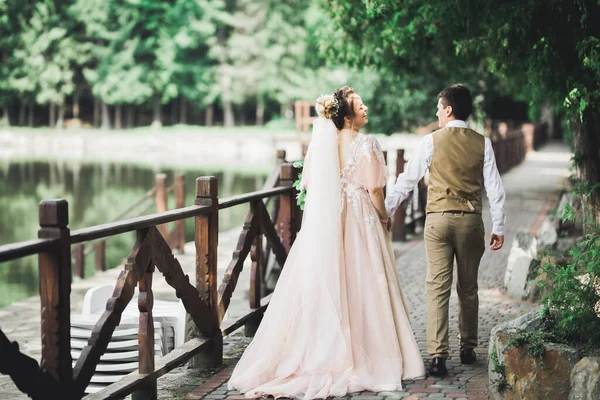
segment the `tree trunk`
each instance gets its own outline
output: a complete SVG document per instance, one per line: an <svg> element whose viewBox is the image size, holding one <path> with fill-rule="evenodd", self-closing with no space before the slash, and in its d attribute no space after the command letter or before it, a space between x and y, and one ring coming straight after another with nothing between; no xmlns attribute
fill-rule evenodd
<svg viewBox="0 0 600 400"><path fill-rule="evenodd" d="M133 105L129 105L127 108L127 127L128 129L132 129L134 126L135 113L135 109Z"/></svg>
<svg viewBox="0 0 600 400"><path fill-rule="evenodd" d="M206 110L205 120L205 124L207 127L211 127L213 126L214 110L214 105L211 104Z"/></svg>
<svg viewBox="0 0 600 400"><path fill-rule="evenodd" d="M78 87L76 87L76 88L73 95L73 118L75 119L79 119L79 114L80 110L79 103L80 96L80 92Z"/></svg>
<svg viewBox="0 0 600 400"><path fill-rule="evenodd" d="M3 116L6 120L7 125L10 126L10 117L9 108L7 104L3 105Z"/></svg>
<svg viewBox="0 0 600 400"><path fill-rule="evenodd" d="M172 99L170 106L171 105L170 109L171 113L170 119L171 125L177 125L178 123L177 116L178 118L178 108L177 110L178 105L178 101L176 99Z"/></svg>
<svg viewBox="0 0 600 400"><path fill-rule="evenodd" d="M115 125L114 123L115 129L122 129L122 104L121 106L120 104L115 106Z"/></svg>
<svg viewBox="0 0 600 400"><path fill-rule="evenodd" d="M221 95L224 117L224 126L229 127L233 127L235 124L235 120L232 101L231 86L232 85L231 78L229 71L230 67L224 63L221 67L222 72L220 82L221 80Z"/></svg>
<svg viewBox="0 0 600 400"><path fill-rule="evenodd" d="M160 127L162 126L161 115L161 108L160 95L156 93L153 99L153 119L152 126L155 127Z"/></svg>
<svg viewBox="0 0 600 400"><path fill-rule="evenodd" d="M58 115L57 128L64 128L64 120L65 108L64 101L61 101L61 102L58 107Z"/></svg>
<svg viewBox="0 0 600 400"><path fill-rule="evenodd" d="M288 108L288 104L281 104L280 107L280 118L283 120L289 120L287 113Z"/></svg>
<svg viewBox="0 0 600 400"><path fill-rule="evenodd" d="M244 111L244 106L242 105L238 105L240 106L236 107L238 111L237 113L238 117L238 123L243 126L246 125L246 115Z"/></svg>
<svg viewBox="0 0 600 400"><path fill-rule="evenodd" d="M56 126L56 115L55 117L56 111L56 107L54 102L52 101L51 100L49 107L49 125L52 129L53 128Z"/></svg>
<svg viewBox="0 0 600 400"><path fill-rule="evenodd" d="M182 95L180 95L179 98L180 102L179 109L180 117L180 121L178 121L182 124L187 124L187 103L186 98Z"/></svg>
<svg viewBox="0 0 600 400"><path fill-rule="evenodd" d="M592 185L596 184L600 184L600 112L598 109L599 104L590 104L584 113L582 123L579 118L575 118L571 121L573 133L573 147L576 159L580 160L578 163L578 173L580 182L586 182ZM588 200L588 204L584 204L584 211L589 211L591 219L600 225L600 187L592 192Z"/></svg>
<svg viewBox="0 0 600 400"><path fill-rule="evenodd" d="M103 101L101 99L101 118L102 120L101 129L105 130L109 130L110 128L110 117L108 105Z"/></svg>
<svg viewBox="0 0 600 400"><path fill-rule="evenodd" d="M23 102L20 102L19 104L19 108L18 125L20 126L24 126L25 124L26 114L27 108L27 104Z"/></svg>
<svg viewBox="0 0 600 400"><path fill-rule="evenodd" d="M96 128L99 126L100 120L100 101L96 98L94 98L93 113L93 127Z"/></svg>
<svg viewBox="0 0 600 400"><path fill-rule="evenodd" d="M32 100L29 105L28 112L28 125L29 127L33 127L34 125L34 120L35 104Z"/></svg>
<svg viewBox="0 0 600 400"><path fill-rule="evenodd" d="M265 110L264 103L261 98L257 100L256 115L256 125L260 126L264 125L264 114Z"/></svg>

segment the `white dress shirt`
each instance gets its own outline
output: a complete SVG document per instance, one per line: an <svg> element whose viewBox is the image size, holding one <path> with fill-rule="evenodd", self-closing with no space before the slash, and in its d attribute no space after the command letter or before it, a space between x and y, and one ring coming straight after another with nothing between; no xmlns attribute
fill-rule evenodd
<svg viewBox="0 0 600 400"><path fill-rule="evenodd" d="M419 144L415 155L411 157L406 167L405 172L399 175L396 183L390 193L385 200L385 204L388 216L392 215L403 201L407 198L409 194L425 174L431 163L434 149L434 142L433 137L430 133L422 139ZM504 205L506 196L502 181L496 165L495 158L491 142L489 138L485 138L484 164L483 171L483 182L490 205L490 210L493 223L493 228L492 232L498 235L504 235L503 231L505 219ZM466 122L461 120L453 120L447 123L446 127L456 127L467 128Z"/></svg>

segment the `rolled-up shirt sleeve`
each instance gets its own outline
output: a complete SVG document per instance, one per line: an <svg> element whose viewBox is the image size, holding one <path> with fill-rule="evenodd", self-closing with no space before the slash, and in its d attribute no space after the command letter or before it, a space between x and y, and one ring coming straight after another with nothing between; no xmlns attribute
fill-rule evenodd
<svg viewBox="0 0 600 400"><path fill-rule="evenodd" d="M392 216L401 203L407 198L409 194L423 177L430 165L433 153L433 138L430 133L421 140L414 155L409 160L405 172L399 175L397 180L393 188L386 198L385 203L387 215Z"/></svg>
<svg viewBox="0 0 600 400"><path fill-rule="evenodd" d="M483 171L484 185L490 206L490 211L493 224L492 232L498 235L504 235L504 227L506 215L504 207L506 196L503 184L496 164L495 157L491 141L487 138L485 138L484 168Z"/></svg>

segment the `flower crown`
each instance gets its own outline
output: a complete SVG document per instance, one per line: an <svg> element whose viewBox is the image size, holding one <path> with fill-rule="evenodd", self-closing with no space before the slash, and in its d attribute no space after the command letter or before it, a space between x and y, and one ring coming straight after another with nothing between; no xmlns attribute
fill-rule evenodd
<svg viewBox="0 0 600 400"><path fill-rule="evenodd" d="M338 100L332 95L321 95L317 100L315 105L316 111L319 117L322 117L327 119L331 119L337 117L339 108Z"/></svg>

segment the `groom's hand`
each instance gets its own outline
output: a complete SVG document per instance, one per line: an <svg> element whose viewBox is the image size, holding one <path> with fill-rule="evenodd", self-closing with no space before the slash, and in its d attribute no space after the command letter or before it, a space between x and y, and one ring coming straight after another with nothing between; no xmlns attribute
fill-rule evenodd
<svg viewBox="0 0 600 400"><path fill-rule="evenodd" d="M494 233L492 233L490 237L490 249L493 250L498 250L502 248L504 243L504 235L498 235Z"/></svg>

